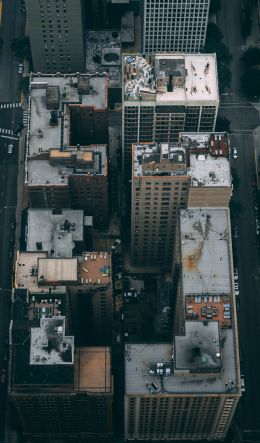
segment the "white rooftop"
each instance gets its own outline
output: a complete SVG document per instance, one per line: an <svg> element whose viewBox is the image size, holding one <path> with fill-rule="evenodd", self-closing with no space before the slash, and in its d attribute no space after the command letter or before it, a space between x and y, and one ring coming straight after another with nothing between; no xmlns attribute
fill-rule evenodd
<svg viewBox="0 0 260 443"><path fill-rule="evenodd" d="M194 294L218 294L231 294L231 278L230 243L229 210L222 208L207 208L191 209L180 210L180 230L181 252L183 295Z"/></svg>
<svg viewBox="0 0 260 443"><path fill-rule="evenodd" d="M222 187L231 187L231 180L230 165L228 159L224 157L220 157L216 158L206 154L198 154L200 155L190 154L190 166L188 169L188 174L191 179L191 186L195 187L199 186Z"/></svg>
<svg viewBox="0 0 260 443"><path fill-rule="evenodd" d="M37 251L40 246L43 251L47 251L49 257L66 258L72 257L73 249L75 245L75 242L83 242L84 238L83 230L84 226L84 214L82 210L63 209L59 212L48 209L29 209L28 214L27 251Z"/></svg>
<svg viewBox="0 0 260 443"><path fill-rule="evenodd" d="M30 365L72 365L74 361L74 336L65 336L65 317L58 316L60 317L45 318L41 318L40 323L40 327L31 328Z"/></svg>
<svg viewBox="0 0 260 443"><path fill-rule="evenodd" d="M191 102L195 105L196 103L201 104L204 102L212 102L212 105L216 105L219 101L216 58L215 54L189 54L165 53L161 54L155 54L152 59L147 58L137 55L124 55L125 73L125 100L139 100L140 94L144 93L142 100L145 100L145 94L154 94L154 99L158 105L185 105ZM168 88L168 84L172 81L172 87Z"/></svg>
<svg viewBox="0 0 260 443"><path fill-rule="evenodd" d="M59 148L68 144L69 140L69 105L93 106L97 109L107 109L107 81L106 77L100 75L96 76L89 76L80 74L80 78L89 78L92 93L88 94L79 94L78 89L78 77L66 75L41 75L43 76L33 75L31 79L31 85L29 109L28 137L27 142L27 156L31 157L42 152L49 151L50 148ZM46 90L47 86L59 86L59 103L57 113L62 113L62 116L58 117L56 126L50 126L50 119L51 115L46 106Z"/></svg>

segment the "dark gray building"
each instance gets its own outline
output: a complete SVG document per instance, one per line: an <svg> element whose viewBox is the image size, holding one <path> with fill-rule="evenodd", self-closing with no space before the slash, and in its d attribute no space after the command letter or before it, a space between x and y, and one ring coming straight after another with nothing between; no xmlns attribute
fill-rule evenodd
<svg viewBox="0 0 260 443"><path fill-rule="evenodd" d="M84 3L80 0L26 0L27 22L27 29L31 44L34 72L44 72L49 73L54 72L69 73L85 71L85 45L84 26L83 19L85 15L83 9Z"/></svg>

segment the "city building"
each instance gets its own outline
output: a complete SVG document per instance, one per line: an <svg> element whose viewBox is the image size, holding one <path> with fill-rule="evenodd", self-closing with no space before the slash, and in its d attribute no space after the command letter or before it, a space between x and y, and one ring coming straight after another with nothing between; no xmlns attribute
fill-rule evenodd
<svg viewBox="0 0 260 443"><path fill-rule="evenodd" d="M177 244L179 248L175 256L175 264L179 271L179 283L177 291L173 340L169 343L135 343L125 345L125 440L223 440L226 435L241 394L240 368L235 295L234 289L231 235L229 212L228 208L188 208L180 211L180 220Z"/></svg>
<svg viewBox="0 0 260 443"><path fill-rule="evenodd" d="M34 72L51 73L61 72L62 73L68 73L85 72L85 42L84 5L82 0L51 0L47 1L37 0L25 0L27 23L27 31L30 39L32 54Z"/></svg>
<svg viewBox="0 0 260 443"><path fill-rule="evenodd" d="M204 48L207 26L210 0L200 0L196 1L186 0L174 0L170 1L166 0L144 0L143 5L143 52L146 54L151 54L155 52L164 52L177 51L191 53L199 52Z"/></svg>
<svg viewBox="0 0 260 443"><path fill-rule="evenodd" d="M145 267L155 267L158 271L171 269L172 260L179 209L190 207L228 207L232 192L232 184L229 160L229 140L226 133L182 133L178 142L174 143L141 143L133 145L132 161L131 200L131 256L133 265Z"/></svg>
<svg viewBox="0 0 260 443"><path fill-rule="evenodd" d="M107 227L109 214L108 209L108 169L107 150L108 132L107 109L107 78L103 76L79 75L75 76L63 75L38 77L32 74L30 88L29 115L26 151L25 178L30 206L34 208L49 208L60 209L68 207L76 209L83 209L85 215L93 216L94 227Z"/></svg>
<svg viewBox="0 0 260 443"><path fill-rule="evenodd" d="M27 217L26 246L27 251L47 251L50 258L70 258L73 256L81 255L85 249L84 229L85 225L84 214L82 210L63 209L59 210L29 209Z"/></svg>
<svg viewBox="0 0 260 443"><path fill-rule="evenodd" d="M25 289L31 294L39 294L43 297L49 296L56 299L56 294L68 294L69 306L71 315L69 317L77 343L89 345L110 345L112 340L113 324L113 314L114 308L111 263L111 254L107 252L85 252L80 256L68 258L60 258L49 257L48 251L37 250L37 251L18 252L15 267L15 273L14 288L19 289ZM33 234L29 234L29 238L33 239ZM46 242L46 249L51 245ZM52 226L48 234L51 235Z"/></svg>
<svg viewBox="0 0 260 443"><path fill-rule="evenodd" d="M59 442L91 442L112 441L113 430L112 423L113 386L112 380L110 347L75 347L74 338L70 331L68 301L64 294L38 293L31 294L27 289L14 289L12 308L12 319L10 329L10 357L9 398L13 405L20 420L24 436L28 443L35 442L50 443L54 441Z"/></svg>
<svg viewBox="0 0 260 443"><path fill-rule="evenodd" d="M123 165L126 180L131 179L131 168L132 144L140 142L171 142L178 141L180 132L214 132L219 100L216 59L215 54L156 54L145 58L138 55L123 55L122 78L123 78L122 117Z"/></svg>

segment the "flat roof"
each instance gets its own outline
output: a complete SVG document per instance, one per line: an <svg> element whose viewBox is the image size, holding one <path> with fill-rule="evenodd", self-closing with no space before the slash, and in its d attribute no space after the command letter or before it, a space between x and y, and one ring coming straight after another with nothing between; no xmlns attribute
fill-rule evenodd
<svg viewBox="0 0 260 443"><path fill-rule="evenodd" d="M74 336L65 336L65 317L58 316L60 317L45 318L41 318L40 323L40 327L35 327L31 328L30 362L31 365L73 365L74 359Z"/></svg>
<svg viewBox="0 0 260 443"><path fill-rule="evenodd" d="M27 251L37 251L40 247L43 251L47 251L49 257L64 258L68 258L72 257L75 244L74 242L83 242L84 238L84 213L82 210L64 209L59 211L47 209L28 209L28 219L27 223L28 227L26 245Z"/></svg>
<svg viewBox="0 0 260 443"><path fill-rule="evenodd" d="M77 262L77 258L71 258L67 259L63 258L62 259L56 258L38 258L38 284L42 285L51 284L62 282L66 283L67 282L71 283L73 282L77 283L78 279L78 272L77 274L78 267Z"/></svg>
<svg viewBox="0 0 260 443"><path fill-rule="evenodd" d="M231 294L232 289L231 284L232 275L231 270L230 248L231 236L229 225L229 211L224 208L189 208L185 210L180 210L180 229L181 251L182 278L183 290L184 296L192 294L212 294Z"/></svg>
<svg viewBox="0 0 260 443"><path fill-rule="evenodd" d="M146 176L153 175L157 176L161 175L164 176L168 175L175 176L187 175L186 170L186 152L184 148L176 144L170 143L138 143L133 145L133 175L137 177L140 176Z"/></svg>
<svg viewBox="0 0 260 443"><path fill-rule="evenodd" d="M52 294L56 293L66 293L66 286L51 286L53 285L45 286L38 286L38 259L45 259L49 256L47 252L22 252L18 251L17 258L15 266L15 288L27 289L33 293L42 293L44 294L52 292Z"/></svg>
<svg viewBox="0 0 260 443"><path fill-rule="evenodd" d="M69 123L70 105L77 105L89 107L93 107L97 110L103 110L107 109L107 79L104 74L92 75L88 74L70 75L44 75L32 74L31 79L30 99L29 108L29 119L27 141L27 156L31 157L42 152L47 152L52 148L58 148L68 145L69 137L68 131ZM51 111L47 109L46 98L46 88L55 86L59 88L59 94L54 94L57 101L55 109L58 117L55 125L50 125ZM79 82L88 81L91 92L79 93Z"/></svg>
<svg viewBox="0 0 260 443"><path fill-rule="evenodd" d="M67 150L63 151L51 148L49 151L49 158L33 159L27 161L26 170L27 182L29 186L55 186L64 187L68 186L70 175L87 174L91 176L98 175L102 175L107 176L107 145L99 144L97 145L92 145L78 149L68 148ZM67 162L69 160L69 166L67 166Z"/></svg>
<svg viewBox="0 0 260 443"><path fill-rule="evenodd" d="M225 157L213 157L209 154L190 154L190 166L188 169L188 175L191 179L191 186L194 187L206 186L211 187L231 187L232 184L229 160Z"/></svg>
<svg viewBox="0 0 260 443"><path fill-rule="evenodd" d="M203 154L205 150L211 154L214 158L223 157L229 159L230 155L230 144L228 134L225 132L200 132L196 133L192 132L182 132L179 136L180 142L184 147L189 148L190 152L198 154L201 153Z"/></svg>
<svg viewBox="0 0 260 443"><path fill-rule="evenodd" d="M109 285L112 283L111 266L111 254L108 252L85 252L82 258L79 258L79 278L82 284Z"/></svg>
<svg viewBox="0 0 260 443"><path fill-rule="evenodd" d="M111 352L109 347L81 347L75 349L75 359L74 382L75 390L99 393L112 393L111 361Z"/></svg>
<svg viewBox="0 0 260 443"><path fill-rule="evenodd" d="M216 105L219 100L216 58L215 54L193 54L165 53L158 54L145 58L139 55L123 55L124 85L125 100L139 100L141 96L144 102L146 98L151 101L153 95L157 105L185 105L191 102L201 104L205 102L212 102L212 105Z"/></svg>

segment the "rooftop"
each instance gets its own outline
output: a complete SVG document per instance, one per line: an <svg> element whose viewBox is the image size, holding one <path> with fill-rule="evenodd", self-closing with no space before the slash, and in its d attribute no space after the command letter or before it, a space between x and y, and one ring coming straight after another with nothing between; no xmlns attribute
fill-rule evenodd
<svg viewBox="0 0 260 443"><path fill-rule="evenodd" d="M107 80L105 76L100 74L91 76L89 74L67 75L40 75L36 74L31 76L31 84L29 108L29 118L27 148L27 156L31 157L42 152L48 152L51 148L62 149L69 144L70 112L70 106L92 107L98 110L107 110Z"/></svg>
<svg viewBox="0 0 260 443"><path fill-rule="evenodd" d="M111 257L110 253L106 252L85 252L82 258L79 258L79 276L81 284L96 285L107 285L111 284Z"/></svg>
<svg viewBox="0 0 260 443"><path fill-rule="evenodd" d="M30 360L30 365L72 365L74 362L74 336L65 336L65 317L58 316L60 317L45 318L41 318L40 323L40 327L35 327L31 328Z"/></svg>
<svg viewBox="0 0 260 443"><path fill-rule="evenodd" d="M75 364L74 383L75 389L81 391L105 393L112 393L111 364L111 359L110 348L106 347L81 347L75 349Z"/></svg>
<svg viewBox="0 0 260 443"><path fill-rule="evenodd" d="M231 284L232 272L231 268L230 247L231 237L230 239L229 213L227 209L221 208L217 209L211 208L189 209L180 211L180 229L181 251L182 274L183 292L184 296L193 294L208 295L231 294L232 289Z"/></svg>
<svg viewBox="0 0 260 443"><path fill-rule="evenodd" d="M190 166L188 169L188 175L191 179L191 186L194 187L204 186L215 187L231 187L231 177L229 160L224 157L213 157L207 154L190 154Z"/></svg>
<svg viewBox="0 0 260 443"><path fill-rule="evenodd" d="M184 148L175 144L167 143L163 143L159 144L155 143L140 143L133 145L133 176L148 176L153 175L157 176L178 175L187 175L186 168L186 152Z"/></svg>
<svg viewBox="0 0 260 443"><path fill-rule="evenodd" d="M40 250L48 252L48 257L64 258L68 258L72 257L75 246L75 242L84 242L84 214L82 210L65 209L58 211L46 209L29 209L28 212L27 250L28 251L35 251Z"/></svg>
<svg viewBox="0 0 260 443"><path fill-rule="evenodd" d="M38 259L47 259L49 253L45 252L36 251L38 252L18 252L17 257L15 268L15 288L25 288L32 293L53 294L53 298L55 293L66 293L66 286L54 286L50 284L49 286L38 286Z"/></svg>
<svg viewBox="0 0 260 443"><path fill-rule="evenodd" d="M123 57L124 65L124 91L126 100L139 100L141 96L143 100L152 100L156 101L157 105L186 105L187 102L200 103L207 101L216 104L219 99L218 92L216 59L215 54L166 54L158 54L145 58L139 55L126 55Z"/></svg>
<svg viewBox="0 0 260 443"><path fill-rule="evenodd" d="M69 259L61 258L38 258L38 285L71 284L77 284L78 280L78 265L77 258L67 258Z"/></svg>
<svg viewBox="0 0 260 443"><path fill-rule="evenodd" d="M92 145L85 147L81 147L78 149L68 149L64 150L54 149L50 149L49 152L48 159L37 159L29 160L27 163L27 181L30 186L49 185L56 185L64 187L68 186L70 176L83 174L92 175L107 175L107 145Z"/></svg>
<svg viewBox="0 0 260 443"><path fill-rule="evenodd" d="M229 140L228 134L224 132L216 132L212 133L204 132L192 133L184 132L180 134L180 142L184 147L189 148L189 151L194 154L201 154L210 153L211 156L215 158L222 157L229 159L230 155Z"/></svg>
<svg viewBox="0 0 260 443"><path fill-rule="evenodd" d="M135 27L134 18L134 12L132 11L127 11L122 15L121 22L121 39L123 44L135 43L134 42L134 25Z"/></svg>

